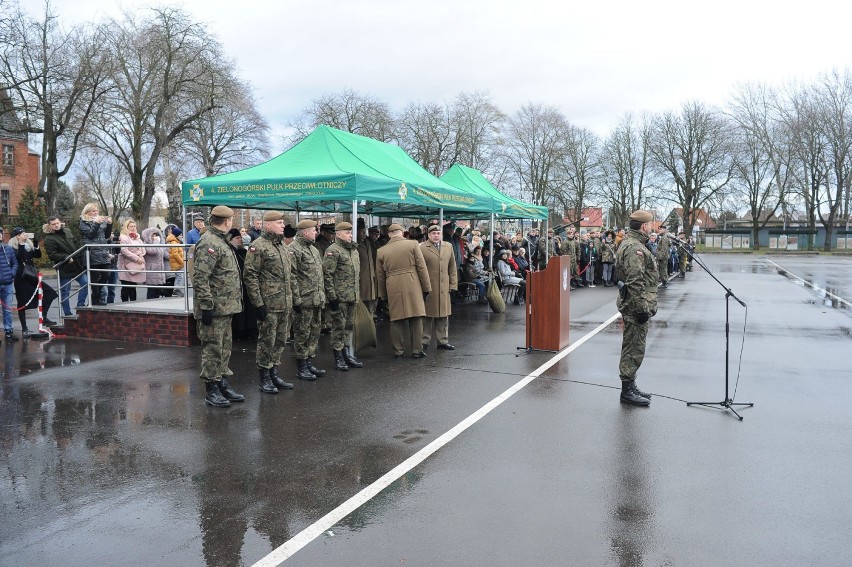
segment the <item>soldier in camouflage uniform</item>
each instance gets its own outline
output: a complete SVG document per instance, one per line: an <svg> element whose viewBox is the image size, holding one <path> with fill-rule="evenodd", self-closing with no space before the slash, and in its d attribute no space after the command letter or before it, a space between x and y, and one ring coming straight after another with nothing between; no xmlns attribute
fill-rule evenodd
<svg viewBox="0 0 852 567"><path fill-rule="evenodd" d="M293 303L294 319L293 323L294 339L294 348L298 371L297 377L304 380L313 380L324 375L326 371L315 367L311 359L316 353L320 332L322 310L326 303L322 262L322 258L314 244L317 234L316 221L306 219L299 222L295 228L299 231L290 246L292 252L294 280L295 284Z"/></svg>
<svg viewBox="0 0 852 567"><path fill-rule="evenodd" d="M232 319L234 314L242 312L242 288L237 257L233 249L225 238L233 223L233 210L222 205L212 208L209 228L201 237L195 246L194 299L193 306L198 335L201 342L201 377L205 382L207 404L217 407L229 407L231 402L244 402L244 396L235 392L228 384L225 377L230 374L228 367L232 345Z"/></svg>
<svg viewBox="0 0 852 567"><path fill-rule="evenodd" d="M554 231L552 228L548 228L546 232L547 238L543 235L539 238L536 246L537 250L537 258L538 260L537 269L542 270L546 268L549 256L553 254L548 254L548 245L552 247L554 236Z"/></svg>
<svg viewBox="0 0 852 567"><path fill-rule="evenodd" d="M661 287L666 289L668 278L668 266L670 254L671 241L667 233L667 226L661 225L658 230L657 248L656 255L657 268L659 276Z"/></svg>
<svg viewBox="0 0 852 567"><path fill-rule="evenodd" d="M252 240L246 255L244 271L244 282L258 321L258 337L256 353L256 364L259 370L260 389L265 393L276 394L282 389L293 389L293 384L282 380L277 368L289 334L289 321L293 304L293 285L291 250L282 242L285 223L283 213L276 211L269 211L264 214L262 229L257 239Z"/></svg>
<svg viewBox="0 0 852 567"><path fill-rule="evenodd" d="M569 256L570 260L571 288L574 289L581 284L579 273L579 260L580 246L579 241L576 236L576 230L574 226L569 226L565 238L561 244L559 254Z"/></svg>
<svg viewBox="0 0 852 567"><path fill-rule="evenodd" d="M691 252L691 250L687 250L685 246L679 244L680 248L678 257L679 261L679 278L685 278L686 276L687 265L689 260L688 252ZM678 239L682 242L686 242L685 232L681 231L677 235Z"/></svg>
<svg viewBox="0 0 852 567"><path fill-rule="evenodd" d="M352 242L352 224L347 222L339 222L335 227L335 240L326 250L323 260L325 291L332 322L331 341L337 370L346 371L350 368L361 368L364 364L355 359L349 344L352 336L356 302L360 300L360 262L357 243Z"/></svg>
<svg viewBox="0 0 852 567"><path fill-rule="evenodd" d="M326 224L321 224L318 229L318 233L314 245L318 249L321 258L325 256L325 252L334 241L335 235L335 225L331 223ZM321 334L325 335L331 332L332 326L332 321L331 314L327 305L323 309L321 315Z"/></svg>
<svg viewBox="0 0 852 567"><path fill-rule="evenodd" d="M645 407L650 404L650 395L639 390L636 384L635 377L644 357L649 319L657 313L657 283L659 277L655 260L646 246L650 231L650 222L654 219L650 212L637 210L630 215L630 228L616 251L616 271L620 288L617 306L623 317L624 329L619 371L622 383L621 402Z"/></svg>

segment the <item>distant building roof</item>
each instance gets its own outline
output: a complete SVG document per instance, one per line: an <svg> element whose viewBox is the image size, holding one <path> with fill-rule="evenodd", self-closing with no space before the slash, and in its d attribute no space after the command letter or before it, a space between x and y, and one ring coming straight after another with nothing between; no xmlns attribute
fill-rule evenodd
<svg viewBox="0 0 852 567"><path fill-rule="evenodd" d="M600 207L587 207L582 210L579 227L582 228L586 227L591 228L603 227L603 209ZM573 212L568 212L563 218L564 223L575 223L577 219L573 219Z"/></svg>
<svg viewBox="0 0 852 567"><path fill-rule="evenodd" d="M717 225L714 219L713 220L704 208L698 208L700 209L693 210L691 214L694 220L693 225L701 229L709 229L716 228ZM683 221L683 207L678 207L672 211Z"/></svg>

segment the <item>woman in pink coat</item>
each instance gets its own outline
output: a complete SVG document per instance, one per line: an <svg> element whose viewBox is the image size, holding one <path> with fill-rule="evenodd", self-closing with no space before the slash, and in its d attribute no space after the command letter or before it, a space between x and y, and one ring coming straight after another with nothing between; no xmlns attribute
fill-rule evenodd
<svg viewBox="0 0 852 567"><path fill-rule="evenodd" d="M144 244L137 231L137 226L135 220L129 219L124 222L119 240L121 247L117 265L121 286L121 302L136 300L136 285L144 283L146 279L145 268L145 249L139 245Z"/></svg>

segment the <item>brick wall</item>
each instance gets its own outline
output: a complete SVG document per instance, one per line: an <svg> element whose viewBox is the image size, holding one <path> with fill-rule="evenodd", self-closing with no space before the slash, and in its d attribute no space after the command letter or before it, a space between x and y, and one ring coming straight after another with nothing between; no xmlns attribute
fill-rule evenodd
<svg viewBox="0 0 852 567"><path fill-rule="evenodd" d="M67 336L169 345L174 346L191 346L199 344L197 337L195 320L191 314L137 312L118 310L77 308L77 318L65 318L63 329L56 332Z"/></svg>

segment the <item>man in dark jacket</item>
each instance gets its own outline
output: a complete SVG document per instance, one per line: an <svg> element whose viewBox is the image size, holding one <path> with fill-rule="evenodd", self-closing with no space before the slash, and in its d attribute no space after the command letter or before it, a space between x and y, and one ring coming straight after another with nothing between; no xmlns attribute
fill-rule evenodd
<svg viewBox="0 0 852 567"><path fill-rule="evenodd" d="M69 299L71 284L76 278L79 286L76 304L78 308L85 306L88 293L88 280L84 271L83 260L73 253L80 248L69 229L62 227L61 218L52 215L48 220L45 231L44 247L53 265L64 261L58 268L60 279L60 296L63 313L66 317L72 315Z"/></svg>
<svg viewBox="0 0 852 567"><path fill-rule="evenodd" d="M18 340L13 334L12 325L12 316L11 312L14 293L14 281L18 266L16 251L12 246L5 244L3 230L0 226L0 299L2 303L3 322L6 340L11 342Z"/></svg>

